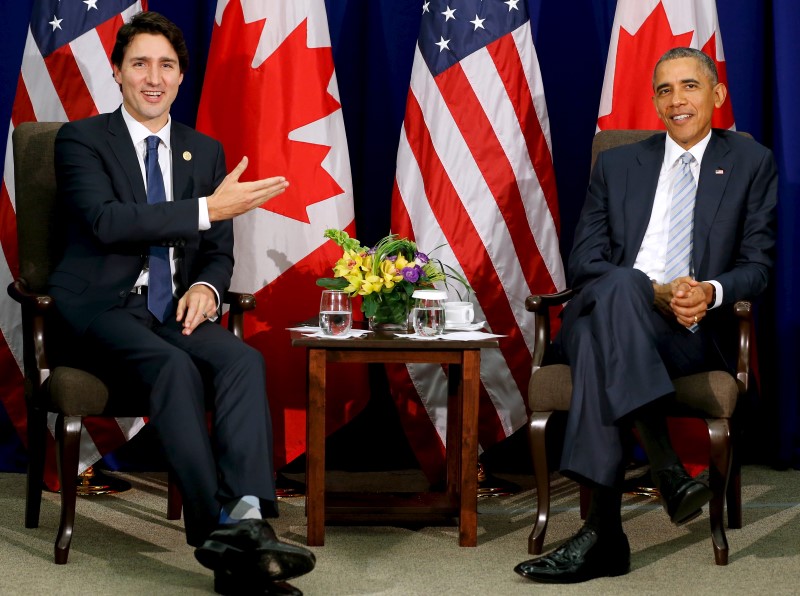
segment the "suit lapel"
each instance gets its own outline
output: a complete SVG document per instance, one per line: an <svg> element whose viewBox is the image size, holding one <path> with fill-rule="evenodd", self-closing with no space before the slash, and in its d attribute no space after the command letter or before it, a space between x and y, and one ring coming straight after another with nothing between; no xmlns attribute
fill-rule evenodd
<svg viewBox="0 0 800 596"><path fill-rule="evenodd" d="M627 189L640 189L626 194L627 199L624 207L625 215L625 246L631 248L626 253L624 260L625 266L633 266L651 217L658 180L664 154L664 134L652 137L646 141L642 149L629 169L627 185Z"/></svg>
<svg viewBox="0 0 800 596"><path fill-rule="evenodd" d="M703 261L707 247L707 242L698 240L707 239L712 237L710 232L712 224L721 204L725 188L731 175L734 164L727 141L712 131L712 136L702 159L695 208L693 239L693 252L692 257L695 268L695 275L702 276Z"/></svg>
<svg viewBox="0 0 800 596"><path fill-rule="evenodd" d="M191 182L191 178L193 155L192 149L189 137L181 127L175 126L174 119L171 130L172 158L172 174L173 200L177 201L192 197L193 190Z"/></svg>
<svg viewBox="0 0 800 596"><path fill-rule="evenodd" d="M122 116L120 107L109 116L108 133L109 131L108 144L119 161L133 191L134 198L137 203L147 203L147 197L138 157L126 125Z"/></svg>

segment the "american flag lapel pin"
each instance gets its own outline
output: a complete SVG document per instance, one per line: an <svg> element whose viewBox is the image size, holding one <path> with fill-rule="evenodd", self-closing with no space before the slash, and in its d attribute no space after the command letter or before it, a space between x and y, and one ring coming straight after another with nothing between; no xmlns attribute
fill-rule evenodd
<svg viewBox="0 0 800 596"><path fill-rule="evenodd" d="M715 175L723 175L724 173L724 169L720 168L716 168L715 171Z"/></svg>

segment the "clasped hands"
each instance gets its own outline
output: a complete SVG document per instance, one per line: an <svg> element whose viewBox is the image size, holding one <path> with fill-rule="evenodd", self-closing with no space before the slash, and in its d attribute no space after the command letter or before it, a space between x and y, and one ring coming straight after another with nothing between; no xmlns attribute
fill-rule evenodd
<svg viewBox="0 0 800 596"><path fill-rule="evenodd" d="M713 286L707 282L701 282L687 276L678 278L666 284L653 284L655 295L655 306L666 316L675 317L678 323L688 328L698 323L706 316L709 304L712 298Z"/></svg>

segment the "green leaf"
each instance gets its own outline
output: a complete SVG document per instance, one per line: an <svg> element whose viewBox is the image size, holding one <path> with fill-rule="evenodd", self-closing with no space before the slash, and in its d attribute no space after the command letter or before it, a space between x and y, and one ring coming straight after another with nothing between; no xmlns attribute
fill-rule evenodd
<svg viewBox="0 0 800 596"><path fill-rule="evenodd" d="M336 290L341 290L348 286L348 282L345 278L320 278L316 280L316 285L323 287L327 289Z"/></svg>

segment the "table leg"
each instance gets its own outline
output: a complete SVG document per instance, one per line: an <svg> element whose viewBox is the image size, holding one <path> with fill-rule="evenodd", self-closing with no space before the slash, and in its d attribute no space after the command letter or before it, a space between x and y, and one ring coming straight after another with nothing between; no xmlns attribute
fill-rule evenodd
<svg viewBox="0 0 800 596"><path fill-rule="evenodd" d="M322 349L310 349L308 356L308 379L306 477L307 545L312 546L323 546L325 530L325 429L326 351Z"/></svg>
<svg viewBox="0 0 800 596"><path fill-rule="evenodd" d="M478 446L478 410L480 379L480 350L464 350L462 372L460 410L461 447L459 503L460 507L459 518L459 546L477 546L477 468Z"/></svg>
<svg viewBox="0 0 800 596"><path fill-rule="evenodd" d="M457 500L461 483L460 468L461 464L462 408L461 390L462 386L462 365L449 364L448 369L448 388L446 440L446 490L449 497Z"/></svg>

